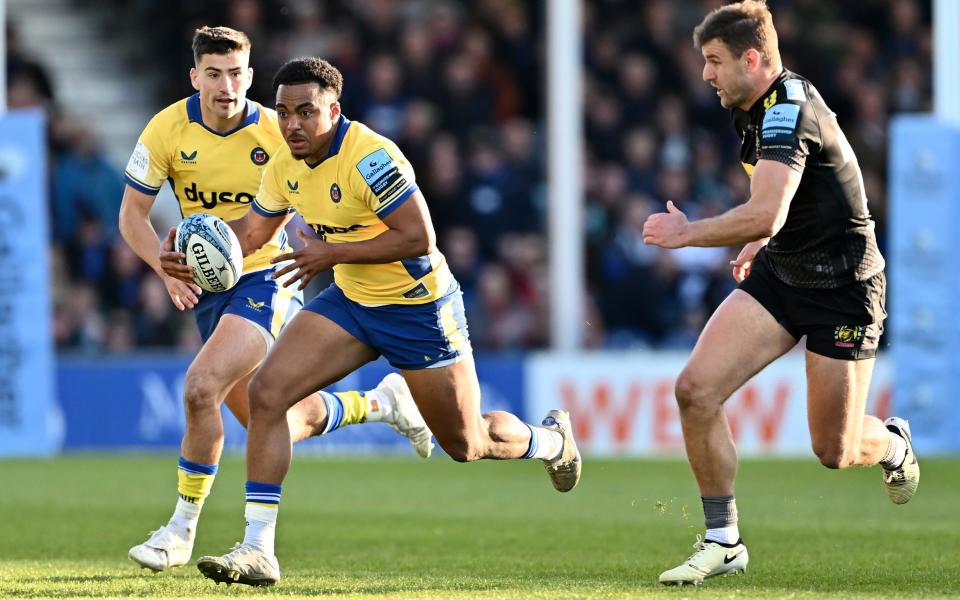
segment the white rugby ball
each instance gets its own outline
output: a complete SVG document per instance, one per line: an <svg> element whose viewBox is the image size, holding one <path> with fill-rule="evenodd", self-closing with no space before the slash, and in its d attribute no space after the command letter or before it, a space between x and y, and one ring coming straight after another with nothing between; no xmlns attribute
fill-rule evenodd
<svg viewBox="0 0 960 600"><path fill-rule="evenodd" d="M243 269L243 258L239 240L231 228L220 218L207 214L194 214L182 220L178 226L175 237L175 250L186 255L186 264L192 268L194 282L206 291L219 292L231 289L241 277Z"/></svg>

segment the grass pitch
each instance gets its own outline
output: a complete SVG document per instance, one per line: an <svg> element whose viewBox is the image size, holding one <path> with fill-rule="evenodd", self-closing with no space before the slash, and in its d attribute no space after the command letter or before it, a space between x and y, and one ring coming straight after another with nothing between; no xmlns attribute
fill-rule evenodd
<svg viewBox="0 0 960 600"><path fill-rule="evenodd" d="M695 486L686 463L678 461L586 461L581 486L566 496L553 491L538 461L458 465L448 460L296 458L284 489L277 540L283 578L275 588L226 587L201 578L193 564L154 576L126 559L127 550L168 518L176 497L176 455L124 456L84 455L45 461L0 461L4 489L0 499L0 598L131 597L218 598L222 597L467 598L960 598L960 460L921 459L923 477L917 496L907 506L897 507L884 497L879 469L828 471L814 461L744 461L738 480L738 507L751 561L747 575L710 579L701 588L665 588L656 583L658 573L686 558L703 521ZM225 459L201 520L194 556L223 553L243 536L243 460Z"/></svg>

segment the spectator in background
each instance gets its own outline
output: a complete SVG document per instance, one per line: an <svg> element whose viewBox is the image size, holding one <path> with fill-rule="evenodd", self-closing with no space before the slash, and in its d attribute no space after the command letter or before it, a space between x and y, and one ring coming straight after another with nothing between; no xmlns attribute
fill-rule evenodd
<svg viewBox="0 0 960 600"><path fill-rule="evenodd" d="M61 149L54 158L52 169L52 189L53 231L56 238L66 243L77 241L78 229L84 219L101 223L100 237L105 243L115 241L118 233L115 224L123 189L123 184L118 171L109 164L104 155L99 152L93 133L83 126L63 118L57 118L50 124L51 134Z"/></svg>
<svg viewBox="0 0 960 600"><path fill-rule="evenodd" d="M6 79L6 90L7 104L9 108L44 108L54 103L54 87L46 68L41 64L28 57L22 48L19 32L14 23L8 20L5 24Z"/></svg>
<svg viewBox="0 0 960 600"><path fill-rule="evenodd" d="M179 331L183 325L178 322L178 315L174 310L166 288L161 280L156 277L145 277L142 282L140 289L140 305L133 325L138 347L174 347L179 339Z"/></svg>
<svg viewBox="0 0 960 600"><path fill-rule="evenodd" d="M363 97L363 103L354 109L363 116L359 118L374 130L392 139L400 138L404 127L408 101L403 94L401 66L393 55L384 53L374 56L367 65L366 92Z"/></svg>
<svg viewBox="0 0 960 600"><path fill-rule="evenodd" d="M110 247L110 264L109 275L102 290L109 305L127 313L136 309L139 303L140 287L145 276L146 272L144 263L126 243L116 242Z"/></svg>
<svg viewBox="0 0 960 600"><path fill-rule="evenodd" d="M475 306L477 284L483 263L479 253L479 244L477 236L473 229L466 227L449 227L441 241L445 256L451 271L459 283L464 297L468 323L470 323Z"/></svg>
<svg viewBox="0 0 960 600"><path fill-rule="evenodd" d="M129 312L121 310L115 310L110 316L107 323L107 327L105 345L105 351L109 353L118 354L130 353L136 349L136 338L131 316Z"/></svg>
<svg viewBox="0 0 960 600"><path fill-rule="evenodd" d="M609 334L608 344L617 347L654 347L680 322L677 271L671 255L658 248L644 245L642 233L644 222L657 208L652 198L644 195L635 195L628 198L617 221L618 225L611 244L604 251L602 267L601 309L606 318Z"/></svg>
<svg viewBox="0 0 960 600"><path fill-rule="evenodd" d="M470 321L471 342L489 350L502 351L518 351L528 348L529 327L532 320L527 307L514 302L510 274L505 266L495 263L490 263L481 270L478 280L476 305L470 317L476 321Z"/></svg>

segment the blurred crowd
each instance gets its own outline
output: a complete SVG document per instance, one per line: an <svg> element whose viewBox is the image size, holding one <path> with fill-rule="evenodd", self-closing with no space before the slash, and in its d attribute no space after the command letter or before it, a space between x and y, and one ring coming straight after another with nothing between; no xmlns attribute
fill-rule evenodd
<svg viewBox="0 0 960 600"><path fill-rule="evenodd" d="M226 24L246 32L252 40L255 83L249 97L271 106L271 74L288 58L305 55L325 56L344 73L343 113L395 140L414 166L436 226L439 243L464 290L472 341L479 352L536 349L548 345L546 213L544 3L517 0L439 1L418 0L314 1L223 0L215 2L137 0L124 4L123 18L137 22L148 47L163 48L149 68L160 74L156 110L192 92L187 79L192 31L201 24ZM691 41L691 29L718 0L680 3L663 0L596 0L584 2L585 118L586 181L584 233L588 264L587 347L689 348L713 309L734 286L727 262L739 249L660 250L642 244L642 222L671 199L693 219L717 214L747 199L750 184L737 159L738 144L728 115L700 76L703 60ZM46 106L50 115L52 244L56 342L59 349L117 352L154 347L195 350L199 341L191 318L174 310L161 283L118 237L116 218L123 187L119 170L98 155L93 135L59 115L54 89L43 67L22 54L15 35L7 42L10 106ZM811 79L837 115L860 161L880 243L884 246L887 123L892 113L930 109L930 6L926 0L861 0L855 3L812 0L771 0L785 66Z"/></svg>
<svg viewBox="0 0 960 600"><path fill-rule="evenodd" d="M671 200L692 219L714 216L749 198L749 181L738 161L739 146L728 113L722 109L713 89L702 81L703 56L691 43L691 30L717 1L690 2L609 0L587 3L586 145L588 149L587 230L589 285L605 324L604 346L691 347L711 312L734 287L728 262L740 248L663 250L642 244L642 225L651 212L663 212L666 200ZM810 79L835 113L859 159L881 249L885 249L887 128L891 113L931 110L931 39L929 3L910 0L859 0L855 2L824 2L820 0L770 0L784 66Z"/></svg>

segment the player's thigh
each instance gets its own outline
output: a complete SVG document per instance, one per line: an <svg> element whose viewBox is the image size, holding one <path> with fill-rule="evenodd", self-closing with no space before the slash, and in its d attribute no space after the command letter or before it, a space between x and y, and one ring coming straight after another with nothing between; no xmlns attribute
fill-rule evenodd
<svg viewBox="0 0 960 600"><path fill-rule="evenodd" d="M834 459L840 451L853 450L860 439L871 378L885 318L885 275L881 273L866 281L827 290L811 290L809 304L798 312L812 323L804 328L807 338L808 421L814 449L821 458L824 450Z"/></svg>
<svg viewBox="0 0 960 600"><path fill-rule="evenodd" d="M252 395L264 395L288 408L308 395L337 381L378 356L376 352L329 318L308 310L300 310L284 328L263 364L254 376L250 387Z"/></svg>
<svg viewBox="0 0 960 600"><path fill-rule="evenodd" d="M252 372L263 359L267 349L267 343L262 332L252 323L237 315L225 314L219 321L213 331L188 369L186 386L188 395L195 393L203 396L210 395L222 397L239 381Z"/></svg>
<svg viewBox="0 0 960 600"><path fill-rule="evenodd" d="M859 439L866 407L875 359L850 360L830 357L807 351L806 358L808 421L812 444L818 455L823 450L845 445Z"/></svg>
<svg viewBox="0 0 960 600"><path fill-rule="evenodd" d="M455 441L475 436L482 432L483 422L480 411L480 388L476 373L472 354L468 353L463 355L455 362L446 366L402 371L414 399L421 413L443 447L445 441Z"/></svg>
<svg viewBox="0 0 960 600"><path fill-rule="evenodd" d="M689 359L677 382L678 399L681 403L705 401L712 398L721 403L760 370L795 346L797 341L756 298L738 288L730 294L712 315L701 334Z"/></svg>

